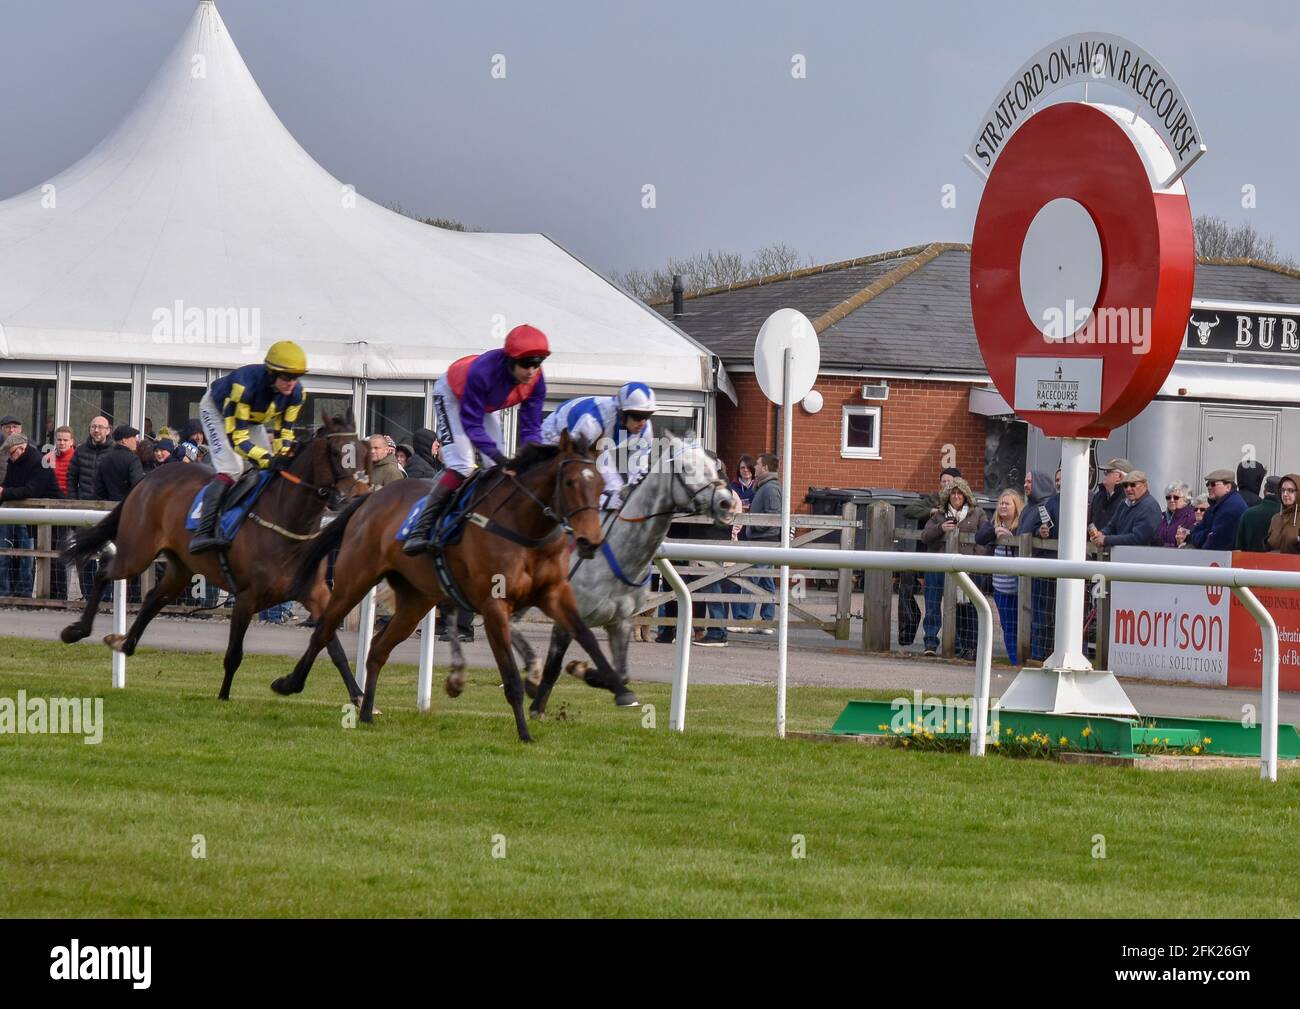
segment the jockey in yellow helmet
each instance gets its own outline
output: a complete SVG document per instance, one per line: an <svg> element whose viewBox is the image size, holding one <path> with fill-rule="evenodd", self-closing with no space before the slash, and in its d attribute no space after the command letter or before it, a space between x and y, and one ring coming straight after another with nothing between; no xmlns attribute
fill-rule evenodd
<svg viewBox="0 0 1300 1009"><path fill-rule="evenodd" d="M216 380L200 401L199 415L216 475L207 488L198 525L189 547L191 553L200 553L230 545L222 537L216 521L224 496L247 467L279 469L285 467L294 437L293 426L298 419L306 399L299 377L307 372L307 358L302 348L292 341L278 341L268 349L263 363L246 365Z"/></svg>

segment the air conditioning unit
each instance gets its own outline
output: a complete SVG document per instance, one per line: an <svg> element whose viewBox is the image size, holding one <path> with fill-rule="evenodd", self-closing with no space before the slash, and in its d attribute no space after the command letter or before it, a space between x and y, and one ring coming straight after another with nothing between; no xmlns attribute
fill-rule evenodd
<svg viewBox="0 0 1300 1009"><path fill-rule="evenodd" d="M889 395L889 387L887 382L882 382L878 384L865 384L862 388L862 398L865 400L887 400Z"/></svg>

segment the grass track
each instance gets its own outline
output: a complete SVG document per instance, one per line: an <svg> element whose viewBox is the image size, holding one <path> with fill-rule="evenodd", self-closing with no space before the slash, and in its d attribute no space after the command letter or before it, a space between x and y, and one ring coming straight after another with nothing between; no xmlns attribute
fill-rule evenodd
<svg viewBox="0 0 1300 1009"><path fill-rule="evenodd" d="M108 650L0 638L0 696L103 696L106 727L101 745L85 746L80 737L0 735L0 916L828 915L1139 916L1289 915L1299 914L1300 775L1266 786L1251 771L1163 774L775 740L772 734L774 690L760 686L692 687L686 736L668 733L668 686L640 684L640 698L656 706L657 729L642 728L642 714L614 708L607 693L562 681L534 746L519 745L495 675L480 670L455 702L436 687L432 716L414 712L414 666L389 667L378 697L384 714L373 727L342 728L342 683L323 659L300 698L277 698L267 685L291 665L284 658L248 656L228 704L218 703L219 657L143 650L131 659L127 691L108 691ZM826 728L856 690L792 688L791 729ZM190 856L195 833L206 838L206 859ZM791 858L794 834L805 836L806 858ZM492 858L493 835L505 835L506 858ZM1091 857L1096 833L1105 835L1106 859Z"/></svg>

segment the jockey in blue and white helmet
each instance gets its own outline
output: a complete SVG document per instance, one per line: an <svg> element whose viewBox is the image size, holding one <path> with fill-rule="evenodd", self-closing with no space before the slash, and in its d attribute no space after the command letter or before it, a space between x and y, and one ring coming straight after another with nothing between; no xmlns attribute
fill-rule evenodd
<svg viewBox="0 0 1300 1009"><path fill-rule="evenodd" d="M635 482L649 466L653 432L652 415L657 411L654 391L644 383L632 382L621 387L616 396L607 397L583 397L566 401L542 423L542 439L549 444L557 443L566 429L572 438L583 438L598 450L597 467L605 482L604 507L616 509L622 505L622 491L626 482Z"/></svg>

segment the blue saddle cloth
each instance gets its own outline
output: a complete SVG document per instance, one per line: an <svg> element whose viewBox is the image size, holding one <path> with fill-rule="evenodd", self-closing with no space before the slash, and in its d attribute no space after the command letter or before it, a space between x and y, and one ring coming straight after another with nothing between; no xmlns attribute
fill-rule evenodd
<svg viewBox="0 0 1300 1009"><path fill-rule="evenodd" d="M255 483L251 489L226 509L219 520L221 534L228 542L233 540L245 517L260 497L273 475L269 470L258 471ZM211 485L205 484L196 495L187 514L185 529L192 532L197 528L205 495Z"/></svg>
<svg viewBox="0 0 1300 1009"><path fill-rule="evenodd" d="M440 549L452 545L458 541L466 519L472 499L471 488L477 483L478 473L459 487L437 521L430 540ZM426 506L428 496L422 496L414 503L397 532L395 538L398 542L403 542L409 537L410 533Z"/></svg>

